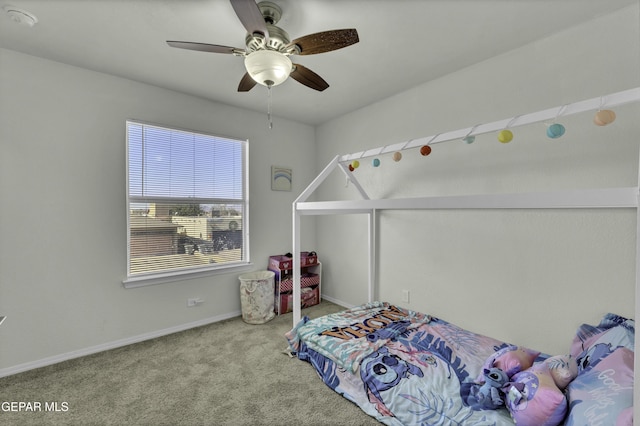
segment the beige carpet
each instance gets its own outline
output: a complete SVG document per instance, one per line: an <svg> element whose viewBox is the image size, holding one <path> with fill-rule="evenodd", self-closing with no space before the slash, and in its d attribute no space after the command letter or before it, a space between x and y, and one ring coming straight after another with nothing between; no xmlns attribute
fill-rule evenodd
<svg viewBox="0 0 640 426"><path fill-rule="evenodd" d="M284 335L292 326L292 314L285 314L263 325L250 325L237 318L43 368L0 379L0 425L15 425L374 425L379 423L322 383L310 365L282 353L287 347ZM314 317L344 309L327 301L303 311L303 315ZM39 402L41 411L11 412L10 402L31 402L34 410Z"/></svg>

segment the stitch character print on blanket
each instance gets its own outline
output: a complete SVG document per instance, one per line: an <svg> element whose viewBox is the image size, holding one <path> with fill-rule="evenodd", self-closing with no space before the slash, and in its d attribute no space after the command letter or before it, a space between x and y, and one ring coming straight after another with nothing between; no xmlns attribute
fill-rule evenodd
<svg viewBox="0 0 640 426"><path fill-rule="evenodd" d="M588 371L598 364L601 360L605 358L617 348L612 348L610 344L606 343L597 343L592 346L589 350L582 354L577 358L577 362L578 366L580 372L584 371Z"/></svg>
<svg viewBox="0 0 640 426"><path fill-rule="evenodd" d="M402 332L386 346L371 354L362 361L360 373L370 402L375 405L377 411L383 415L397 417L387 408L386 399L398 401L398 396L406 401L407 408L421 406L424 402L408 396L407 389L415 387L410 379L413 376L421 378L428 374L431 380L439 381L443 389L449 389L449 393L457 391L463 394L460 384L468 379L469 375L462 360L454 355L454 351L440 338L422 329L415 329ZM465 406L468 395L464 395Z"/></svg>
<svg viewBox="0 0 640 426"><path fill-rule="evenodd" d="M363 360L360 371L362 379L370 400L381 414L389 416L393 415L388 409L384 403L381 393L394 387L399 384L402 379L409 378L411 374L421 377L425 376L418 366L414 365L403 360L395 354L391 354L385 346L376 351Z"/></svg>

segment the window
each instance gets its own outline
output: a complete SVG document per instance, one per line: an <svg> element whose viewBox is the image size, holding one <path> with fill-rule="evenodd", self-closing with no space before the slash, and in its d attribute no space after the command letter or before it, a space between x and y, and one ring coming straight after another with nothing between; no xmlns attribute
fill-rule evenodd
<svg viewBox="0 0 640 426"><path fill-rule="evenodd" d="M248 142L131 121L127 121L127 176L128 258L126 285L133 286L150 281L167 281L186 274L209 273L213 271L248 264L247 174Z"/></svg>

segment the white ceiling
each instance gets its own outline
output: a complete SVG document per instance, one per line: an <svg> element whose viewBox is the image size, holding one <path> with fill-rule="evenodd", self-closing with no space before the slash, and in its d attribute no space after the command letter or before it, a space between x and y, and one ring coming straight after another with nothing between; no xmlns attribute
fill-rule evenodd
<svg viewBox="0 0 640 426"><path fill-rule="evenodd" d="M294 60L321 75L331 86L323 92L317 92L291 79L273 89L273 115L315 125L473 64L634 3L639 0L285 0L271 0L283 8L283 16L278 25L287 31L292 39L308 34L332 29L357 28L361 42L343 49L318 55L298 56ZM267 107L267 88L258 85L248 93L237 93L237 86L244 72L243 59L235 56L175 49L168 46L166 40L192 41L244 48L245 31L228 0L0 0L0 6L11 5L32 12L40 21L32 27L15 23L4 12L0 18L0 47L159 86L250 110L265 112Z"/></svg>

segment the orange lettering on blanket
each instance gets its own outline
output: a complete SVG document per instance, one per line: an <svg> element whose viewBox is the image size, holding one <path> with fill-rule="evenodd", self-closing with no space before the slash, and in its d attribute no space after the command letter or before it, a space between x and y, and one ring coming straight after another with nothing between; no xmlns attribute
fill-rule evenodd
<svg viewBox="0 0 640 426"><path fill-rule="evenodd" d="M365 319L363 322L357 322L345 327L334 327L330 330L325 330L319 334L347 340L364 337L368 334L387 325L392 322L402 320L405 314L400 311L397 307L391 306L388 310L382 311L370 318Z"/></svg>
<svg viewBox="0 0 640 426"><path fill-rule="evenodd" d="M373 329L378 329L382 328L392 322L392 321L389 320L385 318L381 318L379 317L377 318L373 317L375 318L370 318L366 319L363 323L368 327L375 328Z"/></svg>
<svg viewBox="0 0 640 426"><path fill-rule="evenodd" d="M356 330L350 327L344 327L340 328L334 327L333 329L324 331L319 335L326 335L338 338L345 340L349 340L355 338L365 337L367 333Z"/></svg>
<svg viewBox="0 0 640 426"><path fill-rule="evenodd" d="M351 328L355 328L356 330L360 330L364 332L366 333L364 335L368 334L374 331L380 327L373 327L368 325L364 323L357 323L351 325Z"/></svg>
<svg viewBox="0 0 640 426"><path fill-rule="evenodd" d="M397 321L402 320L405 316L405 314L400 311L396 306L391 306L389 311L384 311L379 314L380 316L391 320L392 321Z"/></svg>

